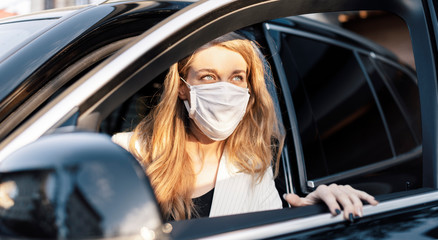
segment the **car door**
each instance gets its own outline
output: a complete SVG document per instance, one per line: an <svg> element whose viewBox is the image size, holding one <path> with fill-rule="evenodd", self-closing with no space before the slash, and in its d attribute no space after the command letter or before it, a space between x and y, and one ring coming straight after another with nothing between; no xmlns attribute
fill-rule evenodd
<svg viewBox="0 0 438 240"><path fill-rule="evenodd" d="M403 18L410 28L416 61L418 65L417 69L422 113L423 141L423 187L431 188L420 192L408 193L407 196L393 196L376 207L366 207L364 213L371 220L373 216L414 206L436 200L437 174L437 153L436 148L438 133L437 118L438 112L436 63L437 55L435 1L416 1L376 0L368 1L334 0L326 2L303 0L285 1L200 1L179 12L146 32L135 41L124 48L81 79L80 83L61 97L56 98L51 105L44 108L6 140L0 154L1 160L15 150L49 132L71 119L79 126L92 129L117 106L133 95L138 88L145 85L175 62L208 41L228 32L253 24L271 19L313 12L324 12L367 9L391 11ZM214 239L243 239L284 237L295 232L324 227L333 224L342 224L343 220L341 216L333 218L322 205L308 208L288 209L216 218L191 220L173 223L172 237L179 239L189 239L209 236Z"/></svg>
<svg viewBox="0 0 438 240"><path fill-rule="evenodd" d="M303 155L289 153L291 159L297 161L290 163L302 172L293 174L301 177L294 179L300 182L302 193L315 188L320 184L341 183L348 184L374 195L406 190L421 187L422 179L421 150L421 124L419 95L416 75L414 71L400 63L393 53L352 33L333 26L316 22L304 17L292 17L266 23L263 25L275 67L278 73L279 83L282 87L288 112L293 113L287 118L289 134L296 136L294 140L302 146Z"/></svg>

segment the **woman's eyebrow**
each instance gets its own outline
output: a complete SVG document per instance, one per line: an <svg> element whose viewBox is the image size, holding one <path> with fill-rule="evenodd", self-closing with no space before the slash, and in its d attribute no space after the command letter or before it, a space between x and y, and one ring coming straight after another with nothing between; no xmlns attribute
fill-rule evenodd
<svg viewBox="0 0 438 240"><path fill-rule="evenodd" d="M202 74L204 72L213 73L211 74L219 75L217 71L215 69L205 68L203 69L195 70L195 73L198 74ZM237 74L245 74L248 72L245 70L239 69L232 71L232 75Z"/></svg>
<svg viewBox="0 0 438 240"><path fill-rule="evenodd" d="M233 74L237 74L241 73L246 74L247 71L245 70L237 70L233 71Z"/></svg>
<svg viewBox="0 0 438 240"><path fill-rule="evenodd" d="M213 73L217 75L217 71L215 69L211 69L205 68L203 69L195 70L196 73L205 72Z"/></svg>

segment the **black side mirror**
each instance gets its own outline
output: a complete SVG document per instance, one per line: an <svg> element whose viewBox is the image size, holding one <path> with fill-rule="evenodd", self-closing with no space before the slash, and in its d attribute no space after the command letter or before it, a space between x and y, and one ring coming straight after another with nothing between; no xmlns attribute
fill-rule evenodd
<svg viewBox="0 0 438 240"><path fill-rule="evenodd" d="M101 134L81 132L47 135L17 151L0 163L0 232L3 236L33 238L56 238L60 239L130 237L134 239L146 239L167 238L163 225L162 217L151 186L141 166L132 155L112 142L109 136Z"/></svg>

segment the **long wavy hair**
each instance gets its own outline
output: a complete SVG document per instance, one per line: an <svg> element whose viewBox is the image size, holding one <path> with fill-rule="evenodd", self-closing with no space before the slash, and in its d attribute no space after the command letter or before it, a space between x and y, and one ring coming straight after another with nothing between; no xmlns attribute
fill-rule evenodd
<svg viewBox="0 0 438 240"><path fill-rule="evenodd" d="M186 150L186 142L190 133L188 113L182 101L178 96L178 89L181 82L180 77L185 78L194 56L198 50L191 55L171 66L164 82L164 88L159 102L153 110L138 124L130 141L130 150L142 163L149 177L165 219L173 219L178 220L190 218L197 214L191 198L196 179L191 160ZM283 144L284 137L275 113L273 101L267 89L265 81L273 81L267 77L260 51L255 43L246 39L235 33L231 33L218 38L199 48L204 49L213 46L220 46L241 54L247 64L247 71L248 87L250 91L250 98L245 115L233 133L224 141L228 156L228 163L234 165L242 172L252 175L255 181L260 181L268 167L275 164L275 176L278 172L278 161Z"/></svg>

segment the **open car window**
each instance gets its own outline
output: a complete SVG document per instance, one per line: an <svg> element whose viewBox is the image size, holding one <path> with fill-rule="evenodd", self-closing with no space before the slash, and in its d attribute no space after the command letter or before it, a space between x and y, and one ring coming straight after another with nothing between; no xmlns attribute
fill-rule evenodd
<svg viewBox="0 0 438 240"><path fill-rule="evenodd" d="M419 108L419 96L416 76L412 68L401 63L385 49L349 39L346 33L336 35L323 27L310 31L309 26L315 28L319 24L299 17L293 17L264 24L260 23L242 30L251 38L261 44L262 50L274 73L275 85L273 97L279 100L277 111L285 122L288 143L281 159L281 170L276 182L280 193L296 192L306 193L320 184L341 183L348 184L375 195L388 194L422 187L421 148L421 118ZM118 132L131 131L159 100L163 82L167 69L105 117L100 125L100 130L110 135ZM302 159L298 160L296 145L290 125L290 111L294 112L300 143L304 154ZM293 108L289 110L285 91L291 95ZM299 183L304 176L305 188L299 189ZM300 171L297 161L302 161L305 168ZM337 37L328 38L331 33Z"/></svg>

